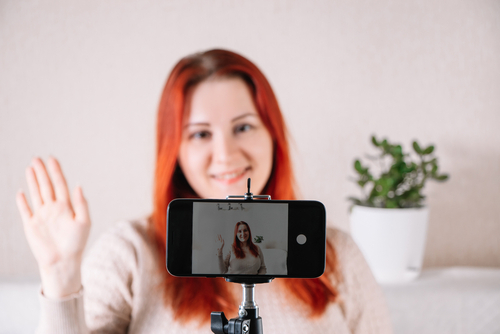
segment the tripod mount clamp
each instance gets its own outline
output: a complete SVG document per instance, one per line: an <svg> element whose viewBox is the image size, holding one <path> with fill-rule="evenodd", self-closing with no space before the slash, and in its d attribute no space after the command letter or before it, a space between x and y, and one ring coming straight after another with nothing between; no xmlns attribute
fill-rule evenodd
<svg viewBox="0 0 500 334"><path fill-rule="evenodd" d="M226 196L226 199L242 199L247 200L260 199L264 199L271 200L271 196L269 195L252 195L254 194L250 192L251 179L249 177L247 180L247 193L246 193L243 195L232 195Z"/></svg>

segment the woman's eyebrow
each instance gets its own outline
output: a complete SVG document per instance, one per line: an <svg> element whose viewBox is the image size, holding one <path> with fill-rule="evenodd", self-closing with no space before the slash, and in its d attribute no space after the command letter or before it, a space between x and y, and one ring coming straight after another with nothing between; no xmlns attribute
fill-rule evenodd
<svg viewBox="0 0 500 334"><path fill-rule="evenodd" d="M237 116L231 120L232 123L244 118L249 117L257 117L257 114L249 112L238 116ZM192 126L210 126L210 123L208 122L192 122L185 124L183 128L186 128Z"/></svg>
<svg viewBox="0 0 500 334"><path fill-rule="evenodd" d="M207 126L211 125L207 122L191 122L193 123L189 123L185 124L183 128L186 128L192 126Z"/></svg>
<svg viewBox="0 0 500 334"><path fill-rule="evenodd" d="M241 119L246 117L253 116L253 117L257 116L257 114L249 112L250 113L246 113L236 117L231 120L231 122L235 122Z"/></svg>

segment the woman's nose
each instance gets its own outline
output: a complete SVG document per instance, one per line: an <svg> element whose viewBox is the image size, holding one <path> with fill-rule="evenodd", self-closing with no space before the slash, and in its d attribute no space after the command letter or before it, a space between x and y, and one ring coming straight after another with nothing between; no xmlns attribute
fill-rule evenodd
<svg viewBox="0 0 500 334"><path fill-rule="evenodd" d="M235 141L231 136L224 134L220 134L217 136L215 136L213 143L213 161L220 163L227 163L231 161L234 157L237 150L237 145Z"/></svg>

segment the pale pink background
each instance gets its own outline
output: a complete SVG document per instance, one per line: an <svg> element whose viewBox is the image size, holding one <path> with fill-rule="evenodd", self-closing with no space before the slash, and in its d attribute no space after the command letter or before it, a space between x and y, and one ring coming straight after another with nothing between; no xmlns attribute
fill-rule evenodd
<svg viewBox="0 0 500 334"><path fill-rule="evenodd" d="M359 194L356 187L350 180L353 159L371 151L369 136L374 133L400 142L408 148L412 139L436 144L442 170L451 173L451 180L444 184L429 184L426 190L431 211L429 234L424 263L426 267L456 265L500 267L500 2L493 0L400 1L396 0L364 1L209 0L191 1L138 0L134 1L0 0L0 277L14 278L37 277L37 269L24 236L14 200L16 190L25 188L24 169L35 154L45 158L51 153L60 159L72 188L80 182L89 200L93 224L90 243L119 219L141 217L151 212L155 115L158 99L168 72L180 56L218 46L235 50L255 61L269 78L277 94L294 140L294 153L299 184L304 198L321 200L326 204L329 223L349 231L347 196Z"/></svg>

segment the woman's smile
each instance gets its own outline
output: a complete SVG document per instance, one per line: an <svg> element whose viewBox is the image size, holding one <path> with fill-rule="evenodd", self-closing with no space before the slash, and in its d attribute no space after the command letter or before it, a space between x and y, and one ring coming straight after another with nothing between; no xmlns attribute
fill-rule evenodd
<svg viewBox="0 0 500 334"><path fill-rule="evenodd" d="M243 178L244 178L247 173L247 172L251 170L251 167L246 167L246 168L235 170L237 171L210 174L212 175L210 176L219 182L222 182L228 184L234 183L239 181Z"/></svg>

